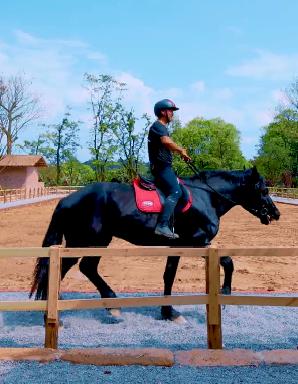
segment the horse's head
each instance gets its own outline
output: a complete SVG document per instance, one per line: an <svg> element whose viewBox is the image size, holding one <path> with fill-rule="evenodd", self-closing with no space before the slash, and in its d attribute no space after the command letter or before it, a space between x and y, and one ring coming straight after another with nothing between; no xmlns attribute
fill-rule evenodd
<svg viewBox="0 0 298 384"><path fill-rule="evenodd" d="M264 178L260 175L255 167L246 171L245 172L244 193L242 197L242 206L247 210L259 218L262 224L268 225L272 220L278 220L281 214L269 195L269 191L265 183Z"/></svg>

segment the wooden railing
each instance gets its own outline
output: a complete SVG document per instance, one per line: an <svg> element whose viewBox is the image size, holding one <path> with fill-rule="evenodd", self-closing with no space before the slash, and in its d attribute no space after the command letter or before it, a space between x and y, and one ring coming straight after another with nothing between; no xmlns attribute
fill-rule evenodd
<svg viewBox="0 0 298 384"><path fill-rule="evenodd" d="M51 187L26 188L14 189L0 189L0 203L12 202L13 201L38 197L50 195L64 194L68 194L82 188L82 186L53 186ZM281 197L298 199L298 188L288 188L270 187L269 190L271 195Z"/></svg>
<svg viewBox="0 0 298 384"><path fill-rule="evenodd" d="M207 330L208 348L217 349L222 349L221 305L249 305L272 306L298 306L298 297L246 296L226 296L220 294L220 275L219 258L226 255L247 257L256 256L273 257L298 256L298 247L286 248L282 247L278 248L189 248L167 247L143 247L116 249L104 248L64 248L60 246L53 246L49 248L0 248L0 258L23 257L50 257L48 296L48 301L0 301L0 311L45 311L47 315L47 321L45 327L45 347L52 348L58 348L59 311L98 308L139 307L148 306L201 304L206 305L207 315ZM61 258L68 257L99 256L113 256L128 258L132 256L153 257L180 256L185 257L205 257L206 268L206 294L161 296L126 298L107 298L101 299L59 300L61 265Z"/></svg>
<svg viewBox="0 0 298 384"><path fill-rule="evenodd" d="M44 196L62 194L68 194L77 190L82 186L54 186L52 187L41 187L31 188L9 189L0 189L0 203L5 203L19 200L28 199Z"/></svg>
<svg viewBox="0 0 298 384"><path fill-rule="evenodd" d="M270 187L269 190L270 195L275 196L287 198L291 198L298 199L298 188L284 188L274 187Z"/></svg>

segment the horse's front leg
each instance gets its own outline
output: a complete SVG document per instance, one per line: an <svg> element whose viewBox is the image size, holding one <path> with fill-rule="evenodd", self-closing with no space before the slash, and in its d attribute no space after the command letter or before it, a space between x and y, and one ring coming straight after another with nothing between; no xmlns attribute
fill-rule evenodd
<svg viewBox="0 0 298 384"><path fill-rule="evenodd" d="M232 290L232 286L231 288L232 282L232 276L234 269L233 261L231 257L229 256L222 256L224 257L220 257L220 264L224 269L224 282L221 289L221 293L223 294L230 295Z"/></svg>
<svg viewBox="0 0 298 384"><path fill-rule="evenodd" d="M176 273L180 258L179 256L168 256L165 271L163 276L164 282L164 295L171 295L172 291L172 288ZM162 319L166 320L170 320L175 322L179 324L182 324L186 322L185 318L177 311L171 306L161 306L161 313Z"/></svg>

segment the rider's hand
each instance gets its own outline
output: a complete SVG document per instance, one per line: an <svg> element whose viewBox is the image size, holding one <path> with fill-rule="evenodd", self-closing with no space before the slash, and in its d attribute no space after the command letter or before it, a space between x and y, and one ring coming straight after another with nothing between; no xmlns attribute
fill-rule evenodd
<svg viewBox="0 0 298 384"><path fill-rule="evenodd" d="M191 157L188 155L186 150L184 149L183 148L180 154L184 161L188 162L191 161Z"/></svg>

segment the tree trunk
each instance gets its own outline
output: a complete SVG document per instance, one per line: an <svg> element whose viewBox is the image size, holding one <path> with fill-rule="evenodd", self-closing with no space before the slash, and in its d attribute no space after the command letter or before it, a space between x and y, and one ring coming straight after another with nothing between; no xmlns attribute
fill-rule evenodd
<svg viewBox="0 0 298 384"><path fill-rule="evenodd" d="M7 146L6 153L7 155L11 155L12 153L12 138L9 136L7 136Z"/></svg>

